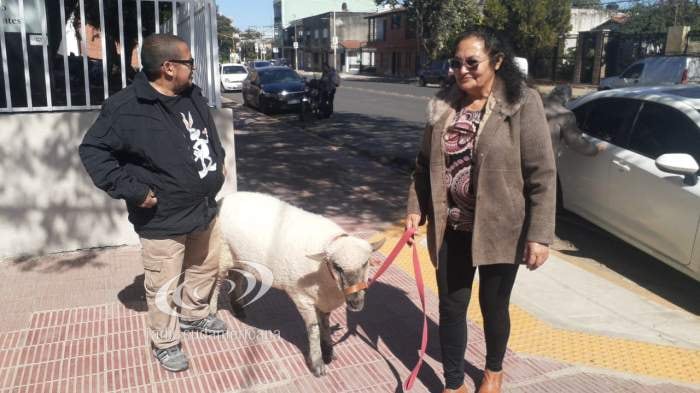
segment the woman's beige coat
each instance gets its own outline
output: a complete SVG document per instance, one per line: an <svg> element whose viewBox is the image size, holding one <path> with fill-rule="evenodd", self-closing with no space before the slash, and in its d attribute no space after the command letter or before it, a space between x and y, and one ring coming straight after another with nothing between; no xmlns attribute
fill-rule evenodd
<svg viewBox="0 0 700 393"><path fill-rule="evenodd" d="M472 247L473 262L475 266L502 263L521 263L526 240L551 244L554 237L556 194L556 173L550 135L540 96L534 89L524 88L522 98L512 105L506 102L503 82L497 78L488 101L473 156L472 178L476 191L476 206ZM438 92L428 105L428 119L412 182L409 189L407 212L421 215L421 224L428 220L428 246L433 264L437 266L437 256L446 227L448 201L445 181L445 158L442 147L442 136L453 123L455 115L464 103L464 94L455 84Z"/></svg>

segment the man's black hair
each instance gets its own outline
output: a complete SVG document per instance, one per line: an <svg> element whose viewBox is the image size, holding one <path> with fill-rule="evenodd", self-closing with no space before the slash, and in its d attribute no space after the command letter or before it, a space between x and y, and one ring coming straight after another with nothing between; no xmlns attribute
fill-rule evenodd
<svg viewBox="0 0 700 393"><path fill-rule="evenodd" d="M178 59L181 55L178 46L182 43L187 44L187 42L178 36L166 34L153 34L144 39L141 51L142 70L146 75L149 80L153 81L160 77L160 68L163 63L169 60Z"/></svg>

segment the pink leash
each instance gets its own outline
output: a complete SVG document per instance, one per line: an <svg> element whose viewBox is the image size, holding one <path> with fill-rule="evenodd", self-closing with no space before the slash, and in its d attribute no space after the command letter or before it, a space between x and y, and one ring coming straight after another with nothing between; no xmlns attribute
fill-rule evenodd
<svg viewBox="0 0 700 393"><path fill-rule="evenodd" d="M424 285L416 244L412 247L412 256L416 283L420 299L423 312L423 323L422 338L418 362L414 367L410 375L404 385L404 390L411 390L423 363L423 359L428 342L427 323L427 319L425 305L425 296ZM416 231L416 229L407 229L404 233L382 265L377 271L370 281L368 286L373 285L377 280L388 268L394 261L401 250L407 243L409 239Z"/></svg>

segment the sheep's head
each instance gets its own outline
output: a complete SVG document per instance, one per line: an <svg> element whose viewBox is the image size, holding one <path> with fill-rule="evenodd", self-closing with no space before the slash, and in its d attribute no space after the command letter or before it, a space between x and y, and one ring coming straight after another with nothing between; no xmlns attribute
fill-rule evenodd
<svg viewBox="0 0 700 393"><path fill-rule="evenodd" d="M359 311L363 310L370 261L373 252L379 249L384 244L385 238L373 243L353 236L342 236L332 240L323 253L309 256L311 258L325 263L336 281L340 289L344 294L348 308L352 311Z"/></svg>

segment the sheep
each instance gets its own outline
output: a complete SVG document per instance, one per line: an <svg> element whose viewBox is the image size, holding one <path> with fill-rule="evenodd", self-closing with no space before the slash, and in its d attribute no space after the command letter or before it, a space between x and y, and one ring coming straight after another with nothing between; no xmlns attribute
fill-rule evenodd
<svg viewBox="0 0 700 393"><path fill-rule="evenodd" d="M334 359L329 322L330 312L345 303L350 311L361 311L364 305L368 268L372 253L382 246L384 239L374 243L346 234L342 228L327 218L307 212L269 195L247 192L239 192L226 196L222 202L218 218L223 247L220 268L220 278L224 279L233 267L256 275L255 269L248 261L263 265L272 273L272 287L285 291L296 306L304 321L307 330L309 351L306 361L313 374L318 377L326 374L326 365ZM243 288L239 274L231 274L235 284L231 299L235 314L240 317L245 317L238 302ZM214 293L212 302L217 301Z"/></svg>

